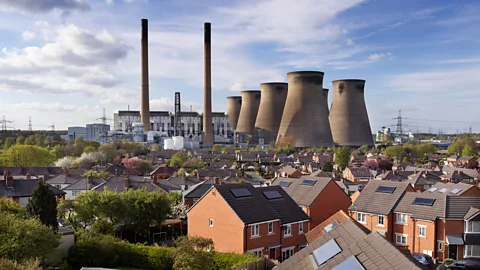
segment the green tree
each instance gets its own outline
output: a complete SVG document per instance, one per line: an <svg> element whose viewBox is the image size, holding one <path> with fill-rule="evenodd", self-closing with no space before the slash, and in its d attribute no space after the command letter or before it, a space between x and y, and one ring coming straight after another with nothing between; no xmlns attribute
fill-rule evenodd
<svg viewBox="0 0 480 270"><path fill-rule="evenodd" d="M140 160L138 167L143 173L144 171L144 173L153 171L153 167L151 163L145 160Z"/></svg>
<svg viewBox="0 0 480 270"><path fill-rule="evenodd" d="M35 145L35 140L36 140L34 135L30 135L32 136L27 137L25 140L24 144L29 145Z"/></svg>
<svg viewBox="0 0 480 270"><path fill-rule="evenodd" d="M45 258L58 246L60 236L50 229L42 224L39 220L33 219L22 219L12 214L0 212L0 258L18 261L24 261L33 258Z"/></svg>
<svg viewBox="0 0 480 270"><path fill-rule="evenodd" d="M108 172L99 172L92 170L90 170L80 176L84 178L89 178L87 177L92 176L94 178L98 178L107 179L111 177L112 175Z"/></svg>
<svg viewBox="0 0 480 270"><path fill-rule="evenodd" d="M347 147L335 147L334 152L334 161L337 166L342 170L345 169L348 164L350 160L351 153L351 149Z"/></svg>
<svg viewBox="0 0 480 270"><path fill-rule="evenodd" d="M387 147L384 151L384 155L385 154L391 158L392 158L398 161L401 160L402 154L403 156L405 152L403 147L399 145L394 145L396 146L391 146Z"/></svg>
<svg viewBox="0 0 480 270"><path fill-rule="evenodd" d="M4 259L0 258L0 269L17 270L38 270L40 266L40 264L38 260L29 260L25 262L21 263L12 260Z"/></svg>
<svg viewBox="0 0 480 270"><path fill-rule="evenodd" d="M113 144L104 144L99 147L100 152L102 152L105 156L107 161L109 162L113 161L117 153L117 151Z"/></svg>
<svg viewBox="0 0 480 270"><path fill-rule="evenodd" d="M10 137L7 137L5 140L4 145L4 149L6 150L8 149L15 144L15 142L14 138Z"/></svg>
<svg viewBox="0 0 480 270"><path fill-rule="evenodd" d="M418 156L424 156L427 154L432 154L436 153L437 149L437 147L431 144L418 144L420 145L416 145L415 151Z"/></svg>
<svg viewBox="0 0 480 270"><path fill-rule="evenodd" d="M169 166L178 168L182 167L185 162L186 162L187 158L182 152L177 152L177 153L173 155L170 161L170 162Z"/></svg>
<svg viewBox="0 0 480 270"><path fill-rule="evenodd" d="M333 163L329 161L327 161L324 163L323 170L325 172L332 172L333 170Z"/></svg>
<svg viewBox="0 0 480 270"><path fill-rule="evenodd" d="M79 156L84 152L85 144L83 138L83 137L79 136L81 137L76 138L73 145L73 153L75 156Z"/></svg>
<svg viewBox="0 0 480 270"><path fill-rule="evenodd" d="M405 156L402 161L402 162L406 163L410 162L409 161L408 157Z"/></svg>
<svg viewBox="0 0 480 270"><path fill-rule="evenodd" d="M214 144L212 148L212 151L217 152L217 153L222 151L222 146L219 144Z"/></svg>
<svg viewBox="0 0 480 270"><path fill-rule="evenodd" d="M47 150L43 148L37 146L25 145L14 145L4 152L2 156L6 166L12 166L35 167L41 167L51 165L55 160L54 156Z"/></svg>
<svg viewBox="0 0 480 270"><path fill-rule="evenodd" d="M92 147L96 150L100 147L100 143L96 141L84 141L85 146L87 147L91 146Z"/></svg>
<svg viewBox="0 0 480 270"><path fill-rule="evenodd" d="M212 252L203 252L207 250L213 251L213 243L212 239L208 239L200 237L194 237L188 238L187 236L183 236L178 238L175 244L177 248L174 253L174 269L194 270L199 269L214 269L215 263L214 258Z"/></svg>
<svg viewBox="0 0 480 270"><path fill-rule="evenodd" d="M18 136L16 139L16 143L17 145L21 145L25 144L25 137L23 136Z"/></svg>
<svg viewBox="0 0 480 270"><path fill-rule="evenodd" d="M184 168L182 168L178 169L175 173L175 174L177 177L181 177L186 175L186 172Z"/></svg>
<svg viewBox="0 0 480 270"><path fill-rule="evenodd" d="M96 151L96 148L92 146L86 146L83 151L85 153L91 153Z"/></svg>
<svg viewBox="0 0 480 270"><path fill-rule="evenodd" d="M67 152L66 148L60 145L55 145L51 151L51 152L55 157L56 159L60 159L66 156L67 156Z"/></svg>
<svg viewBox="0 0 480 270"><path fill-rule="evenodd" d="M0 212L12 214L22 218L26 217L26 209L15 202L10 200L8 200L5 198L0 198Z"/></svg>
<svg viewBox="0 0 480 270"><path fill-rule="evenodd" d="M462 154L463 150L467 144L468 145L473 149L476 149L476 143L472 136L468 135L464 135L459 137L455 140L452 143L448 148L449 155L453 155Z"/></svg>
<svg viewBox="0 0 480 270"><path fill-rule="evenodd" d="M55 195L53 191L42 181L38 181L37 184L32 193L32 196L28 203L27 207L27 212L29 216L39 219L44 225L49 227L56 231L58 230L57 213L57 200Z"/></svg>
<svg viewBox="0 0 480 270"><path fill-rule="evenodd" d="M478 153L477 152L471 145L467 144L467 146L466 144L462 151L462 156L474 156Z"/></svg>
<svg viewBox="0 0 480 270"><path fill-rule="evenodd" d="M35 145L42 147L46 146L45 145L45 141L46 141L44 136L40 134L35 134L34 136L35 140L34 141Z"/></svg>
<svg viewBox="0 0 480 270"><path fill-rule="evenodd" d="M369 148L369 146L367 145L363 145L358 149L359 153L359 154L364 155L368 152Z"/></svg>

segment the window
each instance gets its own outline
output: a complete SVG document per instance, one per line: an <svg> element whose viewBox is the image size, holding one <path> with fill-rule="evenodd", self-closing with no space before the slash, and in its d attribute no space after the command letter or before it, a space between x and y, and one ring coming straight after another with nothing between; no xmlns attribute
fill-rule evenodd
<svg viewBox="0 0 480 270"><path fill-rule="evenodd" d="M262 257L262 250L260 249L261 250L257 250L251 251L251 253L258 257Z"/></svg>
<svg viewBox="0 0 480 270"><path fill-rule="evenodd" d="M269 234L273 234L274 232L273 226L273 222L269 222L268 225L268 232Z"/></svg>
<svg viewBox="0 0 480 270"><path fill-rule="evenodd" d="M437 241L437 250L439 251L443 251L444 242L442 241Z"/></svg>
<svg viewBox="0 0 480 270"><path fill-rule="evenodd" d="M209 226L212 227L214 226L214 220L213 219L209 219Z"/></svg>
<svg viewBox="0 0 480 270"><path fill-rule="evenodd" d="M251 228L251 235L252 237L256 237L260 236L259 231L259 224L254 224L256 225L252 225Z"/></svg>
<svg viewBox="0 0 480 270"><path fill-rule="evenodd" d="M55 187L55 188L60 189L61 189L61 185L56 184Z"/></svg>
<svg viewBox="0 0 480 270"><path fill-rule="evenodd" d="M466 228L465 232L480 232L480 221L467 221L466 224Z"/></svg>
<svg viewBox="0 0 480 270"><path fill-rule="evenodd" d="M408 224L407 221L407 216L408 215L404 214L397 213L396 216L396 223L399 224L407 225Z"/></svg>
<svg viewBox="0 0 480 270"><path fill-rule="evenodd" d="M396 234L396 244L402 245L406 245L407 243L407 235Z"/></svg>
<svg viewBox="0 0 480 270"><path fill-rule="evenodd" d="M287 259L294 255L294 248L292 247L293 248L289 248L282 250L282 261L283 261Z"/></svg>
<svg viewBox="0 0 480 270"><path fill-rule="evenodd" d="M303 223L299 223L299 234L303 234L304 232L304 224Z"/></svg>
<svg viewBox="0 0 480 270"><path fill-rule="evenodd" d="M284 230L284 236L290 236L292 235L291 224L287 224L289 225L285 225Z"/></svg>
<svg viewBox="0 0 480 270"><path fill-rule="evenodd" d="M418 228L418 235L419 237L423 237L426 238L426 226L422 225L419 225Z"/></svg>
<svg viewBox="0 0 480 270"><path fill-rule="evenodd" d="M377 220L378 218L378 224L376 225L381 226L385 226L384 221L384 216L382 215L378 215Z"/></svg>
<svg viewBox="0 0 480 270"><path fill-rule="evenodd" d="M464 257L480 257L480 245L465 245L465 252Z"/></svg>
<svg viewBox="0 0 480 270"><path fill-rule="evenodd" d="M357 211L356 216L356 218L359 223L366 224L366 215L363 213L358 213Z"/></svg>
<svg viewBox="0 0 480 270"><path fill-rule="evenodd" d="M80 190L72 190L72 197L74 197L78 196L81 192Z"/></svg>

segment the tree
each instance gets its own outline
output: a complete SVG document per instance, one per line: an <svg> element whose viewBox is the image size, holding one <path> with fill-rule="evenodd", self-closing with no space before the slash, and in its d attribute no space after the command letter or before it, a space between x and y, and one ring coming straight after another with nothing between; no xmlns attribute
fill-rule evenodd
<svg viewBox="0 0 480 270"><path fill-rule="evenodd" d="M109 162L113 161L117 153L116 147L115 149L113 145L114 144L104 144L99 147L99 151L103 153L107 161Z"/></svg>
<svg viewBox="0 0 480 270"><path fill-rule="evenodd" d="M45 137L43 135L39 134L35 134L34 137L34 144L37 146L44 147L45 145Z"/></svg>
<svg viewBox="0 0 480 270"><path fill-rule="evenodd" d="M139 164L138 169L140 169L143 173L150 172L153 170L153 167L151 163L145 160L140 160Z"/></svg>
<svg viewBox="0 0 480 270"><path fill-rule="evenodd" d="M386 160L381 160L379 161L378 162L378 168L381 170L389 171L392 170L393 164L390 162Z"/></svg>
<svg viewBox="0 0 480 270"><path fill-rule="evenodd" d="M55 159L51 153L47 149L36 146L26 145L14 145L4 152L3 157L6 166L12 166L35 167L41 167L51 165Z"/></svg>
<svg viewBox="0 0 480 270"><path fill-rule="evenodd" d="M137 157L130 158L126 157L121 161L127 168L135 170L139 168L140 163L140 159Z"/></svg>
<svg viewBox="0 0 480 270"><path fill-rule="evenodd" d="M55 231L59 230L58 229L57 214L57 200L55 195L53 191L42 181L38 181L37 184L32 193L32 196L27 205L27 214L32 217L39 219L44 225L51 228Z"/></svg>
<svg viewBox="0 0 480 270"><path fill-rule="evenodd" d="M86 146L83 151L83 153L88 153L95 152L96 150L96 148L92 146Z"/></svg>
<svg viewBox="0 0 480 270"><path fill-rule="evenodd" d="M12 214L0 212L0 258L18 261L23 261L35 258L45 258L58 246L60 236L50 229L42 224L39 220L33 219L22 219Z"/></svg>
<svg viewBox="0 0 480 270"><path fill-rule="evenodd" d="M183 165L187 159L187 157L181 152L177 152L177 153L173 155L170 161L170 166L173 167L179 168L183 166Z"/></svg>
<svg viewBox="0 0 480 270"><path fill-rule="evenodd" d="M378 168L378 163L376 159L368 159L364 164L364 166L373 170L379 169Z"/></svg>
<svg viewBox="0 0 480 270"><path fill-rule="evenodd" d="M184 168L181 168L177 170L174 174L178 177L182 177L186 175L186 172Z"/></svg>
<svg viewBox="0 0 480 270"><path fill-rule="evenodd" d="M183 196L179 193L173 192L167 193L167 197L170 202L171 213L170 213L168 217L170 218L177 219L182 219L186 218L186 212L187 208L183 201Z"/></svg>
<svg viewBox="0 0 480 270"><path fill-rule="evenodd" d="M462 156L475 156L477 153L475 149L470 145L466 144L462 151Z"/></svg>
<svg viewBox="0 0 480 270"><path fill-rule="evenodd" d="M385 149L384 153L391 158L392 158L398 161L401 160L402 154L403 156L405 152L403 147L399 145L394 145L396 146L390 146Z"/></svg>
<svg viewBox="0 0 480 270"><path fill-rule="evenodd" d="M67 152L66 148L60 145L55 145L51 151L52 154L58 159L60 159L66 156L67 156Z"/></svg>
<svg viewBox="0 0 480 270"><path fill-rule="evenodd" d="M8 200L5 198L0 198L0 212L5 213L13 214L14 215L22 218L26 217L26 209L19 204L13 201L9 200Z"/></svg>
<svg viewBox="0 0 480 270"><path fill-rule="evenodd" d="M7 137L5 140L4 145L4 149L6 150L8 149L15 144L15 142L14 138L10 137Z"/></svg>
<svg viewBox="0 0 480 270"><path fill-rule="evenodd" d="M16 144L19 145L23 145L25 142L25 137L23 136L18 136L16 139Z"/></svg>
<svg viewBox="0 0 480 270"><path fill-rule="evenodd" d="M79 156L84 152L85 144L83 138L83 137L79 136L81 137L76 138L74 142L73 149L73 153L75 156Z"/></svg>
<svg viewBox="0 0 480 270"><path fill-rule="evenodd" d="M97 162L102 162L106 159L105 158L102 152L96 151L97 152L83 153L82 153L80 157L75 160L74 163L80 168L89 169L93 167Z"/></svg>
<svg viewBox="0 0 480 270"><path fill-rule="evenodd" d="M337 166L342 170L345 169L348 164L350 160L351 153L351 149L350 148L343 146L345 147L335 147L334 152L334 161Z"/></svg>
<svg viewBox="0 0 480 270"><path fill-rule="evenodd" d="M72 167L74 163L71 157L67 156L62 158L61 158L55 162L55 166L57 167L66 168L72 168Z"/></svg>
<svg viewBox="0 0 480 270"><path fill-rule="evenodd" d="M404 163L408 163L409 161L408 157L405 156L402 161Z"/></svg>
<svg viewBox="0 0 480 270"><path fill-rule="evenodd" d="M219 144L214 144L212 148L212 151L217 152L217 153L222 151L222 146Z"/></svg>
<svg viewBox="0 0 480 270"><path fill-rule="evenodd" d="M35 145L36 139L34 135L30 135L32 136L27 137L25 140L24 144L29 145Z"/></svg>
<svg viewBox="0 0 480 270"><path fill-rule="evenodd" d="M173 256L174 258L174 269L194 270L195 269L214 269L215 263L212 252L203 252L207 250L212 251L213 249L213 243L212 239L199 237L198 236L190 238L186 236L181 236L183 237L178 238L175 244L177 248L176 249Z"/></svg>
<svg viewBox="0 0 480 270"><path fill-rule="evenodd" d="M21 263L12 260L4 259L0 258L0 269L17 270L38 270L40 266L40 264L38 260L29 260L25 262Z"/></svg>
<svg viewBox="0 0 480 270"><path fill-rule="evenodd" d="M367 145L362 145L358 150L360 155L365 155L369 149L369 146Z"/></svg>
<svg viewBox="0 0 480 270"><path fill-rule="evenodd" d="M467 144L468 145L473 149L476 149L476 143L472 136L468 135L464 135L459 137L455 140L452 143L448 148L449 155L453 155L462 154L463 150Z"/></svg>
<svg viewBox="0 0 480 270"><path fill-rule="evenodd" d="M332 172L333 170L333 163L329 161L327 161L324 163L323 170L325 172Z"/></svg>
<svg viewBox="0 0 480 270"><path fill-rule="evenodd" d="M108 172L99 172L92 170L91 170L81 175L81 177L86 178L88 178L90 176L94 178L98 178L107 179L111 177L112 175Z"/></svg>

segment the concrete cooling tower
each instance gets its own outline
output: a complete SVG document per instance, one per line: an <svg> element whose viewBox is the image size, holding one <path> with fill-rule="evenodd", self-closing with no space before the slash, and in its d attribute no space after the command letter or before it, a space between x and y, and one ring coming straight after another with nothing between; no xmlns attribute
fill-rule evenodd
<svg viewBox="0 0 480 270"><path fill-rule="evenodd" d="M255 130L255 123L257 116L260 103L261 95L261 91L254 90L252 91L242 91L242 101L241 108L236 129L236 131L240 138L240 143L246 143L251 144L256 143L257 136Z"/></svg>
<svg viewBox="0 0 480 270"><path fill-rule="evenodd" d="M329 89L325 88L323 88L321 98L321 102L325 103L326 114L329 115L329 110L328 99L328 95Z"/></svg>
<svg viewBox="0 0 480 270"><path fill-rule="evenodd" d="M259 105L258 113L255 124L255 129L260 131L260 133L263 138L263 143L266 144L274 143L278 134L278 131L287 95L288 84L281 82L273 82L269 83L264 83L260 84L261 94L260 107Z"/></svg>
<svg viewBox="0 0 480 270"><path fill-rule="evenodd" d="M229 118L230 126L232 130L236 130L237 125L242 103L242 97L240 96L229 96L231 97L227 97L227 113Z"/></svg>
<svg viewBox="0 0 480 270"><path fill-rule="evenodd" d="M327 113L326 102L322 101L319 102L318 98L323 91L323 79L324 73L315 71L300 71L298 72L291 72L287 74L288 80L288 90L287 97L278 133L277 143L285 141L290 141L296 147L327 147L334 146Z"/></svg>
<svg viewBox="0 0 480 270"><path fill-rule="evenodd" d="M364 94L365 80L349 79L351 80L337 80L332 82L334 94L329 116L330 123L334 142L339 145L356 147L364 145L374 146L374 143L364 98Z"/></svg>

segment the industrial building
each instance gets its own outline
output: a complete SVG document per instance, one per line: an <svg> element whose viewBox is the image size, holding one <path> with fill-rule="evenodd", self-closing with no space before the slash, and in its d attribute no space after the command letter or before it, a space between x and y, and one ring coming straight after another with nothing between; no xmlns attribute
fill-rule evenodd
<svg viewBox="0 0 480 270"><path fill-rule="evenodd" d="M255 124L257 117L261 96L261 91L255 90L246 90L242 92L242 101L241 108L236 128L236 132L238 137L238 142L244 144L257 144L258 137L255 130Z"/></svg>
<svg viewBox="0 0 480 270"><path fill-rule="evenodd" d="M274 144L276 140L281 119L287 95L288 84L281 82L274 82L270 83L260 83L261 95L260 103L256 120L255 127L259 140L259 144Z"/></svg>
<svg viewBox="0 0 480 270"><path fill-rule="evenodd" d="M84 140L95 141L102 143L107 141L108 134L110 131L110 125L105 125L101 123L95 123L91 124L87 124L86 127L74 126L76 127L68 127L67 135L63 138L68 141L72 141L81 136Z"/></svg>

